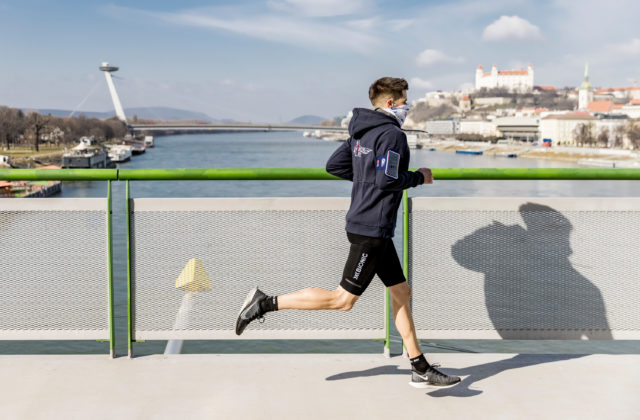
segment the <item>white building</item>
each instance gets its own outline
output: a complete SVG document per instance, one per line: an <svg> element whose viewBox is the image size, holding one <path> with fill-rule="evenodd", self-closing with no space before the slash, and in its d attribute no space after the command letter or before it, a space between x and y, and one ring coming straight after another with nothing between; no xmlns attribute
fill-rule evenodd
<svg viewBox="0 0 640 420"><path fill-rule="evenodd" d="M613 148L616 134L621 135L623 144L621 145L624 147L628 146L626 139L623 133L628 120L624 115L612 115L607 117L598 119L595 123L595 130L594 135L597 136L604 131L608 137L608 146Z"/></svg>
<svg viewBox="0 0 640 420"><path fill-rule="evenodd" d="M429 134L434 135L444 136L449 135L453 135L459 132L459 122L455 120L432 120L426 122L426 130Z"/></svg>
<svg viewBox="0 0 640 420"><path fill-rule="evenodd" d="M539 119L536 117L505 117L501 118L496 118L494 121L496 128L500 135L506 138L516 140L532 142L538 140L539 130Z"/></svg>
<svg viewBox="0 0 640 420"><path fill-rule="evenodd" d="M483 97L474 99L474 103L475 107L482 106L503 105L511 103L513 99L506 97Z"/></svg>
<svg viewBox="0 0 640 420"><path fill-rule="evenodd" d="M594 95L593 90L590 84L588 74L588 64L585 64L585 70L584 79L579 89L578 94L578 109L583 111L587 109L589 105L594 99Z"/></svg>
<svg viewBox="0 0 640 420"><path fill-rule="evenodd" d="M635 119L640 118L640 99L633 99L625 105L620 107L616 107L612 112L618 114L626 114L630 118Z"/></svg>
<svg viewBox="0 0 640 420"><path fill-rule="evenodd" d="M487 137L497 137L499 134L496 128L496 124L492 121L477 119L466 119L460 121L459 126L459 133L468 134L476 134L481 135Z"/></svg>
<svg viewBox="0 0 640 420"><path fill-rule="evenodd" d="M469 97L468 96L464 96L460 99L459 103L459 107L460 111L464 112L472 110L471 109L471 102Z"/></svg>
<svg viewBox="0 0 640 420"><path fill-rule="evenodd" d="M595 90L594 93L598 99L604 100L611 99L636 99L640 100L640 87L633 86L635 87L605 88Z"/></svg>
<svg viewBox="0 0 640 420"><path fill-rule="evenodd" d="M426 93L424 97L418 99L413 103L424 103L430 107L436 107L445 104L451 106L452 100L455 96L453 92L435 91L431 91Z"/></svg>
<svg viewBox="0 0 640 420"><path fill-rule="evenodd" d="M585 112L574 112L562 114L551 114L541 118L539 126L540 136L541 139L551 139L553 145L563 144L564 145L575 145L575 140L574 136L575 128L580 124L594 124L597 118Z"/></svg>
<svg viewBox="0 0 640 420"><path fill-rule="evenodd" d="M531 63L526 70L522 69L516 70L498 71L497 67L494 63L490 72L485 73L481 65L476 69L475 84L476 91L482 88L504 88L514 92L525 93L533 91L534 79L534 73Z"/></svg>

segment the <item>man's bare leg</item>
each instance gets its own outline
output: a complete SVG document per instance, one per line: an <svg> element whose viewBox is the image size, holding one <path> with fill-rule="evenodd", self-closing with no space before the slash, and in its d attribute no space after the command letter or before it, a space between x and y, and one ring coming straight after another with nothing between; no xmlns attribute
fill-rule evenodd
<svg viewBox="0 0 640 420"><path fill-rule="evenodd" d="M428 364L420 349L415 330L412 314L410 308L410 300L411 290L409 284L404 282L388 288L391 294L392 298L393 313L396 326L404 341L411 361L412 369L412 378L409 384L415 387L420 388L432 386L451 386L461 381L459 377L446 375Z"/></svg>
<svg viewBox="0 0 640 420"><path fill-rule="evenodd" d="M413 319L410 307L410 301L411 289L406 281L388 288L391 294L394 320L397 328L404 341L410 358L414 358L422 354L416 335Z"/></svg>
<svg viewBox="0 0 640 420"><path fill-rule="evenodd" d="M288 309L311 310L340 310L347 311L351 309L359 297L347 291L340 286L333 290L329 290L317 288L310 288L287 294L278 296L278 310Z"/></svg>

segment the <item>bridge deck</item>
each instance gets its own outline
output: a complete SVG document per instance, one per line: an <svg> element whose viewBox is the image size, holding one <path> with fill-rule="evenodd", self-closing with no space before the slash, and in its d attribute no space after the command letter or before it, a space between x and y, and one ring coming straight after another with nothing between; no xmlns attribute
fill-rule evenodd
<svg viewBox="0 0 640 420"><path fill-rule="evenodd" d="M93 355L0 356L0 369L4 379L0 385L0 408L3 418L28 419L136 419L140 418L169 419L315 419L440 418L453 419L536 418L589 419L593 418L638 419L640 415L640 355L587 355L438 354L428 357L433 361L441 361L446 371L464 376L462 384L446 390L415 389L408 386L408 361L401 357L386 359L379 355L314 354L212 355L145 356L133 359L122 357L114 360Z"/></svg>

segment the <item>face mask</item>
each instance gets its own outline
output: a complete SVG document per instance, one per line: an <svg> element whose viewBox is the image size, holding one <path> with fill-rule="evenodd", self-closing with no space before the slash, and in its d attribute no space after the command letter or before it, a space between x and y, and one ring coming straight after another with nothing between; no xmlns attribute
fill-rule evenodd
<svg viewBox="0 0 640 420"><path fill-rule="evenodd" d="M406 118L406 117L410 110L409 106L405 104L405 105L390 108L389 110L393 113L399 122L401 126L404 122Z"/></svg>

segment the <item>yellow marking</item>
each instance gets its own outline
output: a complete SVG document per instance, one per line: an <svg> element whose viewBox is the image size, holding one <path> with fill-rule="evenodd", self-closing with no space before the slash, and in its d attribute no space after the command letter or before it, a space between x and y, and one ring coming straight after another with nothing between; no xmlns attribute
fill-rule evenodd
<svg viewBox="0 0 640 420"><path fill-rule="evenodd" d="M196 258L192 258L188 262L177 279L175 286L182 290L192 292L209 291L212 287L212 282L206 271L202 261Z"/></svg>

